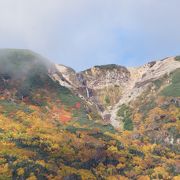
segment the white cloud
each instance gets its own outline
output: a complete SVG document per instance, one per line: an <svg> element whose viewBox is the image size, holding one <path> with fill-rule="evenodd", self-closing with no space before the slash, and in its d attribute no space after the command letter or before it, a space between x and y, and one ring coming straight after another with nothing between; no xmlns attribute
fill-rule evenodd
<svg viewBox="0 0 180 180"><path fill-rule="evenodd" d="M144 48L148 58L150 53L154 56L166 55L166 50L176 47L176 52L179 50L178 45L180 41L179 31L180 27L180 21L178 21L180 14L179 8L180 4L179 0L104 0L0 0L0 47L16 47L33 49L55 60L60 63L68 64L80 69L97 64L111 63L118 62L124 64L123 59L128 53L132 52L132 57L129 59L137 59L141 53L138 49Z"/></svg>

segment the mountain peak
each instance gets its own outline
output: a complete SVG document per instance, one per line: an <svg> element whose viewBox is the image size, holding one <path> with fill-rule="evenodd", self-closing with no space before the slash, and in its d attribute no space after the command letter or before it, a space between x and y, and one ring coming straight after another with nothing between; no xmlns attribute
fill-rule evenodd
<svg viewBox="0 0 180 180"><path fill-rule="evenodd" d="M177 59L177 57L170 57L162 60L154 61L149 62L143 66L126 68L126 67L114 64L101 65L101 66L98 65L78 73L76 73L73 69L62 66L57 69L62 73L62 76L67 80L80 96L94 104L99 107L100 112L103 116L107 114L113 114L111 118L111 122L116 126L118 126L114 119L117 119L113 116L116 116L118 108L121 104L127 103L135 99L139 96L145 91L149 84L156 80L160 79L166 75L168 75L172 72L179 68L180 68L180 63Z"/></svg>
<svg viewBox="0 0 180 180"><path fill-rule="evenodd" d="M162 61L153 61L142 66L133 68L128 68L117 65L108 65L96 66L81 72L75 72L72 68L62 65L53 65L50 63L45 63L43 58L31 52L22 50L7 50L0 58L0 153L0 179L95 179L142 179L171 179L179 173L177 159L179 144L180 142L179 133L180 84L180 57L171 58L167 58Z"/></svg>

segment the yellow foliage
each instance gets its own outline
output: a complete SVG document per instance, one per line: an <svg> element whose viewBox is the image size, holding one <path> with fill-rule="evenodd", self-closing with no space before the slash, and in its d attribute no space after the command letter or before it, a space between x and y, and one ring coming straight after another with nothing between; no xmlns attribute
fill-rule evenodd
<svg viewBox="0 0 180 180"><path fill-rule="evenodd" d="M124 168L126 165L124 163L120 163L115 167L118 169Z"/></svg>
<svg viewBox="0 0 180 180"><path fill-rule="evenodd" d="M139 176L137 180L150 180L150 177L148 176Z"/></svg>
<svg viewBox="0 0 180 180"><path fill-rule="evenodd" d="M126 156L126 153L122 154L122 150L120 153L121 157L117 159L120 161L118 162L125 163L126 162L126 158L124 157L123 156L123 155Z"/></svg>
<svg viewBox="0 0 180 180"><path fill-rule="evenodd" d="M77 169L67 166L62 166L60 170L59 169L58 174L59 174L63 176L67 176L74 173L77 174Z"/></svg>
<svg viewBox="0 0 180 180"><path fill-rule="evenodd" d="M140 157L134 156L133 159L133 164L135 164L137 166L142 166L140 165L144 162L143 161Z"/></svg>
<svg viewBox="0 0 180 180"><path fill-rule="evenodd" d="M180 180L180 175L173 177L173 180Z"/></svg>
<svg viewBox="0 0 180 180"><path fill-rule="evenodd" d="M167 114L167 111L163 110L160 108L159 107L155 107L155 108L149 111L149 117L150 119L154 119L154 117L158 115Z"/></svg>
<svg viewBox="0 0 180 180"><path fill-rule="evenodd" d="M39 160L35 162L37 162L37 163L43 166L47 165L46 164L44 160Z"/></svg>
<svg viewBox="0 0 180 180"><path fill-rule="evenodd" d="M29 180L37 180L36 175L35 177L34 173L31 173L29 178L26 179Z"/></svg>
<svg viewBox="0 0 180 180"><path fill-rule="evenodd" d="M110 146L108 149L108 150L113 152L117 152L118 150L116 146Z"/></svg>
<svg viewBox="0 0 180 180"><path fill-rule="evenodd" d="M96 179L93 174L89 171L88 170L80 169L79 171L78 169L78 174L81 175L82 180L96 180Z"/></svg>
<svg viewBox="0 0 180 180"><path fill-rule="evenodd" d="M152 151L156 145L157 144L145 144L145 145L141 147L142 151L146 153L148 153L152 152Z"/></svg>
<svg viewBox="0 0 180 180"><path fill-rule="evenodd" d="M0 174L9 175L11 174L11 172L9 168L8 169L8 164L1 164L0 167Z"/></svg>
<svg viewBox="0 0 180 180"><path fill-rule="evenodd" d="M129 179L123 176L110 176L106 178L108 179L106 180L127 180Z"/></svg>
<svg viewBox="0 0 180 180"><path fill-rule="evenodd" d="M151 179L166 179L179 180L180 176L170 177L171 174L165 169L169 165L176 166L178 155L169 148L166 150L164 146L162 155L156 155L152 153L157 144L151 144L151 131L156 119L160 125L160 134L162 129L162 136L167 133L169 128L174 126L178 130L180 130L180 122L178 118L180 115L180 110L172 104L167 110L156 107L148 112L146 118L141 121L144 115L135 110L137 112L132 112L132 118L134 125L134 131L119 131L113 134L111 131L106 132L102 132L102 134L110 137L113 140L107 141L102 138L97 138L91 134L92 130L87 128L87 125L82 125L77 121L68 122L70 126L73 126L78 129L75 133L70 130L66 129L66 126L56 122L56 118L53 118L53 113L59 117L59 112L62 116L65 114L71 114L73 109L61 109L63 105L57 106L53 102L49 103L47 108L30 105L25 103L20 105L26 106L33 111L27 111L23 112L23 108L19 108L15 111L8 113L0 113L0 134L0 175L4 174L10 177L12 172L8 166L7 161L4 157L10 155L17 158L11 162L14 167L18 163L32 159L32 161L58 173L56 178L54 174L46 174L48 179L57 180L63 179L63 177L73 174L81 175L82 180L92 180L101 177L110 180L124 180L136 178L139 180L150 180L150 177L143 174L150 170L152 174ZM63 165L64 161L71 162L83 163L100 156L100 159L111 157L119 162L116 166L111 164L104 164L101 162L95 167L91 167L91 170L81 169L77 169L70 166ZM41 151L48 154L48 158L43 160L33 160ZM140 156L130 152L130 147L131 147L144 153L143 160ZM167 122L160 118L163 114L168 115L167 120L171 120L174 116L177 120ZM114 174L118 173L118 169L122 169L125 168L124 173L128 178ZM19 176L24 175L24 167L17 170ZM36 176L32 173L28 179L29 180L37 180ZM92 132L101 132L101 128L95 128ZM0 105L0 112L4 112L4 107ZM125 169L129 166L133 168L130 171ZM53 162L57 156L58 163ZM91 171L94 171L97 176L93 175ZM118 141L121 143L123 148L120 147ZM59 162L58 158L62 156L63 157ZM157 100L163 102L162 98ZM98 151L102 149L102 154ZM89 130L81 130L82 128L87 129ZM150 169L155 166L154 170ZM154 135L152 131L152 136Z"/></svg>
<svg viewBox="0 0 180 180"><path fill-rule="evenodd" d="M141 122L142 116L143 115L139 113L135 113L137 114L134 114L133 118L133 122L137 124Z"/></svg>
<svg viewBox="0 0 180 180"><path fill-rule="evenodd" d="M154 174L153 172L152 177L158 179L160 175L163 179L170 179L169 173L162 167L158 166L160 167L155 167L154 170Z"/></svg>
<svg viewBox="0 0 180 180"><path fill-rule="evenodd" d="M17 171L17 174L20 176L24 174L24 169L23 168L19 168Z"/></svg>

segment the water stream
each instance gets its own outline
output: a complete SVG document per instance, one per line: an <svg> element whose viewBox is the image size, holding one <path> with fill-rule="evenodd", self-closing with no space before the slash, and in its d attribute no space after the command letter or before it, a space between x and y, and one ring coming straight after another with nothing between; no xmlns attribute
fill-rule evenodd
<svg viewBox="0 0 180 180"><path fill-rule="evenodd" d="M86 92L87 98L90 98L90 94L88 88L86 86Z"/></svg>

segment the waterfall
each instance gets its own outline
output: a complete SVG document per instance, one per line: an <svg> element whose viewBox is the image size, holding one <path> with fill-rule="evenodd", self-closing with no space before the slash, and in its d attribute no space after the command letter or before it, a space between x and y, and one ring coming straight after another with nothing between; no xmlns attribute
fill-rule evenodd
<svg viewBox="0 0 180 180"><path fill-rule="evenodd" d="M90 98L90 96L88 88L86 86L86 92L87 98Z"/></svg>

